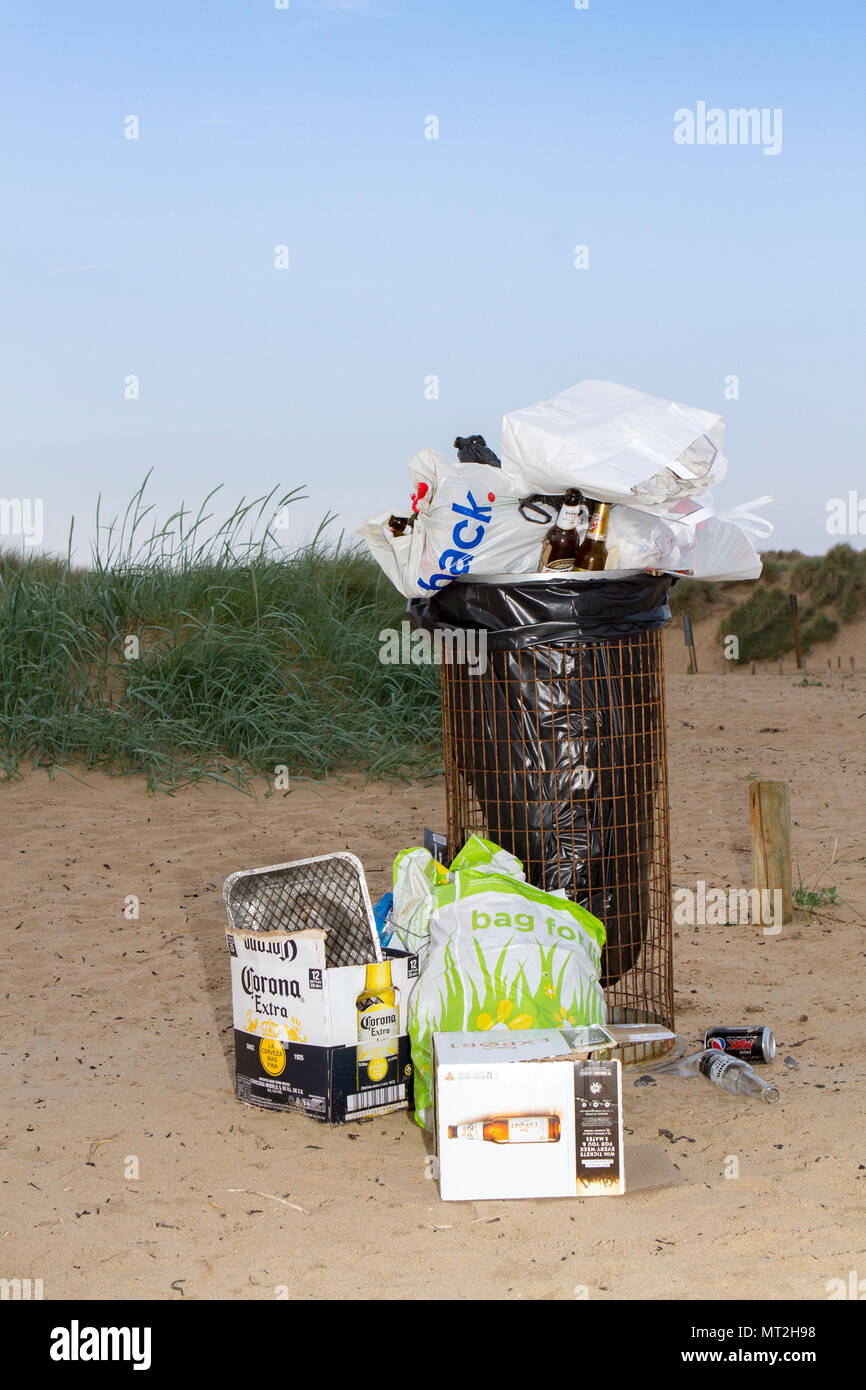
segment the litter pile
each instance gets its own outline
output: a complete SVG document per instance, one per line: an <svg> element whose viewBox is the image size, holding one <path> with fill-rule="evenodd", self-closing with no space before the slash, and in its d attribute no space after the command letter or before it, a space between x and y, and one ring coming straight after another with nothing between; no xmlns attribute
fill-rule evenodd
<svg viewBox="0 0 866 1390"><path fill-rule="evenodd" d="M497 1197L617 1195L676 1182L679 1174L661 1150L650 1146L623 1147L622 1060L625 1052L674 1044L676 1035L657 1024L611 1024L599 978L604 925L561 895L541 893L526 882L520 862L490 842L473 838L447 868L426 849L412 846L396 856L392 889L372 911L360 861L345 853L232 874L223 888L229 927L238 1098L247 1103L340 1124L414 1106L417 1121L433 1133L443 1200L474 1200ZM779 1090L759 1079L749 1063L766 1064L775 1056L774 1036L767 1028L708 1029L703 1052L652 1066L651 1075L703 1076L733 1094L777 1101Z"/></svg>
<svg viewBox="0 0 866 1390"><path fill-rule="evenodd" d="M503 420L501 462L479 434L456 438L456 463L426 449L411 461L412 507L381 513L360 528L377 560L405 597L415 623L459 635L483 630L487 664L442 671L449 831L396 854L392 891L372 907L360 862L348 852L236 873L226 881L238 1098L336 1123L414 1106L417 1122L434 1134L442 1199L615 1195L678 1180L661 1150L623 1147L622 1067L656 1058L675 1046L670 929L670 875L661 630L669 620L668 593L676 576L752 580L762 567L753 541L773 529L752 511L770 498L719 514L708 490L726 474L722 417L610 383L588 381ZM702 1052L655 1065L658 1075L699 1076L736 1096L779 1099L750 1066L773 1061L769 1029L709 1029Z"/></svg>
<svg viewBox="0 0 866 1390"><path fill-rule="evenodd" d="M378 513L358 530L395 586L409 599L427 596L461 578L503 583L517 576L639 572L647 570L716 580L757 579L762 568L753 540L771 535L773 525L753 512L773 499L764 497L719 513L708 490L724 478L728 463L723 453L724 419L717 413L694 409L610 382L586 381L546 401L504 416L501 464L479 435L455 440L459 458L454 462L427 448L410 460L411 503L408 509ZM555 521L558 534L551 538L547 533Z"/></svg>

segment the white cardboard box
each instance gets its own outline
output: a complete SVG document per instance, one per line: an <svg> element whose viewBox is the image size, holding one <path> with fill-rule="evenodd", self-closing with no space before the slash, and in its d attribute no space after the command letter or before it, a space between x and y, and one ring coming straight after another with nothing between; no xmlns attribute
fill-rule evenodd
<svg viewBox="0 0 866 1390"><path fill-rule="evenodd" d="M435 1138L442 1200L619 1195L626 1191L626 1157L623 1146L622 1065L611 1053L620 1044L605 1028L485 1033L436 1033L433 1040ZM678 1174L662 1152L651 1147L629 1151L629 1188L650 1187L676 1180Z"/></svg>

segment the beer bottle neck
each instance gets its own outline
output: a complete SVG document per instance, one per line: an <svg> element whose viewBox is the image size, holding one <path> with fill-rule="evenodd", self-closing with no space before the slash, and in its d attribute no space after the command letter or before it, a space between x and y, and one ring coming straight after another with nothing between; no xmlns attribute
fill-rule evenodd
<svg viewBox="0 0 866 1390"><path fill-rule="evenodd" d="M599 503L594 510L592 516L587 534L587 539L604 539L608 526L610 504L604 503Z"/></svg>
<svg viewBox="0 0 866 1390"><path fill-rule="evenodd" d="M557 528L561 530L571 530L576 529L580 517L581 509L581 503L573 504L563 504L560 510L557 521Z"/></svg>
<svg viewBox="0 0 866 1390"><path fill-rule="evenodd" d="M366 968L365 990L386 990L392 988L391 967L391 961L369 963Z"/></svg>

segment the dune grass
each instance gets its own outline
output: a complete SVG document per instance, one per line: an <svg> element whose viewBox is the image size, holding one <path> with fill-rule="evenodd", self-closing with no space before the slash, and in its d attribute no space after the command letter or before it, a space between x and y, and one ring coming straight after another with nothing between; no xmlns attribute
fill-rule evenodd
<svg viewBox="0 0 866 1390"><path fill-rule="evenodd" d="M114 774L142 773L150 790L167 790L202 779L225 780L248 791L260 775L279 789L285 777L321 779L353 769L368 776L437 773L442 765L438 667L382 665L379 631L400 626L406 604L361 547L328 538L328 517L311 543L286 554L274 521L301 496L299 490L240 503L222 523L215 524L216 489L194 516L182 509L160 526L144 497L147 478L120 520L98 521L91 563L78 569L67 559L0 553L0 779L14 777L25 764L52 768L101 767ZM742 660L778 655L792 646L787 592L801 592L801 628L805 650L866 609L866 555L841 544L817 560L792 552L767 554L763 579L747 586L682 580L673 590L672 609L699 617L724 605L719 632L740 634Z"/></svg>
<svg viewBox="0 0 866 1390"><path fill-rule="evenodd" d="M778 588L758 587L744 602L736 606L720 624L718 638L721 643L729 632L737 634L740 641L740 661L772 659L792 651L794 647L793 629L787 592ZM807 654L817 642L830 640L837 633L839 626L837 621L811 604L799 607L801 650Z"/></svg>
<svg viewBox="0 0 866 1390"><path fill-rule="evenodd" d="M240 504L226 521L214 528L210 496L194 518L182 510L159 527L144 500L145 481L121 522L97 523L97 540L89 567L79 569L53 558L0 555L0 773L14 777L22 765L102 767L115 774L143 773L150 789L170 790L201 779L225 780L246 789L258 774L273 782L280 767L292 778L321 778L350 769L374 776L439 770L442 761L437 667L381 665L379 631L404 620L405 602L358 546L326 540L327 519L312 543L286 555L272 519L301 494L270 495Z"/></svg>
<svg viewBox="0 0 866 1390"><path fill-rule="evenodd" d="M759 580L742 583L714 583L706 581L682 579L672 588L671 609L675 615L686 613L695 621L717 612L722 613L715 638L721 646L729 634L736 634L740 642L739 661L772 659L792 651L794 644L788 595L795 592L800 598L799 611L802 650L808 653L816 643L832 639L842 624L853 621L866 612L866 551L843 544L832 547L824 556L808 557L797 551L768 551L763 554L763 570Z"/></svg>
<svg viewBox="0 0 866 1390"><path fill-rule="evenodd" d="M866 612L866 551L859 551L846 544L838 544L821 557L806 557L798 553L770 553L765 559L765 573L744 600L735 607L720 624L718 640L723 641L725 633L736 632L740 638L740 660L771 659L791 651L794 645L788 595L795 592L799 597L799 613L802 650L808 653L816 643L829 640L839 631L840 624L853 621Z"/></svg>

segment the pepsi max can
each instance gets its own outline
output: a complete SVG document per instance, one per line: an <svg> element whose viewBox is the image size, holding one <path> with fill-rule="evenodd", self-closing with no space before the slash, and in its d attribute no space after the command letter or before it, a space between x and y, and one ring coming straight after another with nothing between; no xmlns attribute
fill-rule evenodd
<svg viewBox="0 0 866 1390"><path fill-rule="evenodd" d="M704 1047L737 1056L746 1062L771 1063L775 1056L775 1041L773 1032L767 1027L714 1027L705 1032Z"/></svg>

